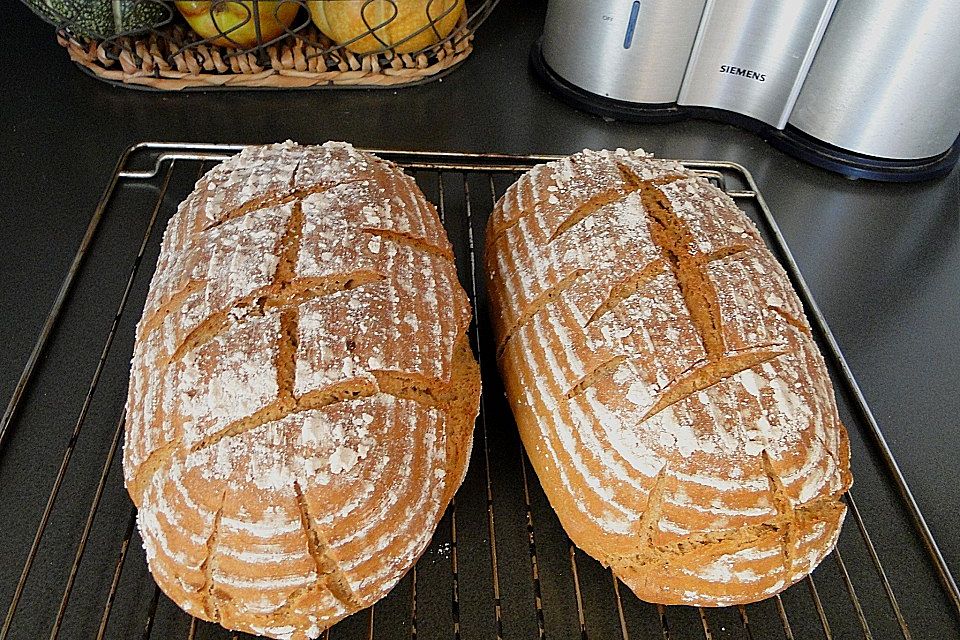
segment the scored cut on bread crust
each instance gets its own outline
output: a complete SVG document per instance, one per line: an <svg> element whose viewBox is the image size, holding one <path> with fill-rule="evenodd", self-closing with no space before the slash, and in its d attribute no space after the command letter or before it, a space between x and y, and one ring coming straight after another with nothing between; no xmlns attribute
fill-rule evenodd
<svg viewBox="0 0 960 640"><path fill-rule="evenodd" d="M286 143L245 149L205 174L168 224L137 335L129 387L123 467L126 486L138 509L138 524L151 572L162 590L188 613L230 628L278 638L313 638L340 619L382 598L420 557L466 471L480 396L479 370L466 337L472 311L457 278L452 249L436 212L412 180L393 164L339 142L312 147Z"/></svg>
<svg viewBox="0 0 960 640"><path fill-rule="evenodd" d="M720 606L759 600L778 592L810 573L835 545L846 509L840 499L851 483L847 434L838 416L830 380L799 301L785 272L764 244L755 226L725 193L676 162L621 150L582 153L534 168L510 188L496 206L487 228L486 257L490 313L497 341L499 366L524 445L549 499L572 541L606 566L641 598L656 603Z"/></svg>

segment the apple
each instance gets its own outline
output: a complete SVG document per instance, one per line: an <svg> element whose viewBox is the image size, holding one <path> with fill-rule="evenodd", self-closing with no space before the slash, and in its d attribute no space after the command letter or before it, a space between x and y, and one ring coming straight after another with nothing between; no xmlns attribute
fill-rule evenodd
<svg viewBox="0 0 960 640"><path fill-rule="evenodd" d="M254 1L220 0L193 1L178 0L175 5L194 31L204 39L209 39L212 44L229 47L249 48L258 44L254 11ZM291 1L261 0L256 3L259 14L260 42L265 42L280 36L292 23L299 9L299 4Z"/></svg>

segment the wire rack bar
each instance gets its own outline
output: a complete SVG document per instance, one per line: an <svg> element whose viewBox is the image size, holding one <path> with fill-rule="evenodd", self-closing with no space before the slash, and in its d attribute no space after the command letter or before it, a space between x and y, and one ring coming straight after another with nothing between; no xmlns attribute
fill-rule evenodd
<svg viewBox="0 0 960 640"><path fill-rule="evenodd" d="M415 563L411 570L412 583L411 604L411 639L416 640L417 636L417 568ZM329 631L325 632L325 634L328 638Z"/></svg>
<svg viewBox="0 0 960 640"><path fill-rule="evenodd" d="M451 524L451 556L452 578L452 609L453 635L455 640L460 640L460 601L459 578L457 550L458 545L456 515L456 498L454 495L448 508ZM441 171L438 175L438 211L441 223L446 224L447 219L446 206L446 201L443 183L443 175Z"/></svg>
<svg viewBox="0 0 960 640"><path fill-rule="evenodd" d="M536 542L533 517L531 506L526 454L521 451L521 469L526 510L527 526L531 567L531 573L533 585L539 639L542 640L546 637L542 595L542 587L540 577L539 564L537 559Z"/></svg>
<svg viewBox="0 0 960 640"><path fill-rule="evenodd" d="M702 607L697 607L699 617L701 624L702 629L705 640L713 640L713 636L710 630L709 624L703 609Z"/></svg>
<svg viewBox="0 0 960 640"><path fill-rule="evenodd" d="M503 636L503 626L494 511L494 497L491 479L487 420L486 397L481 393L479 413L478 418L483 439L484 471L486 490L488 525L488 533L492 572L496 639L500 640ZM470 298L474 324L473 345L477 354L481 354L481 324L478 317L477 288L477 272L476 249L473 230L473 218L468 173L462 173L465 195L465 211L467 219L467 227L470 264ZM492 174L488 177L491 200L491 206L495 206L497 196Z"/></svg>
<svg viewBox="0 0 960 640"><path fill-rule="evenodd" d="M904 640L912 640L912 636L884 568L877 553L876 549L865 525L859 510L852 494L848 494L845 498L849 506L849 510L855 521L860 532L875 568L879 575L886 594L892 607Z"/></svg>
<svg viewBox="0 0 960 640"><path fill-rule="evenodd" d="M569 555L574 586L580 632L582 640L587 640L588 636L587 631L584 613L583 598L581 591L579 575L577 568L576 553L576 546L570 541L568 541Z"/></svg>
<svg viewBox="0 0 960 640"><path fill-rule="evenodd" d="M149 607L143 631L141 635L141 640L150 640L154 623L160 595L160 590L158 586L155 586Z"/></svg>
<svg viewBox="0 0 960 640"><path fill-rule="evenodd" d="M833 636L830 626L825 613L824 608L814 581L812 577L808 575L804 580L807 585L815 606L818 617L826 640L832 640Z"/></svg>
<svg viewBox="0 0 960 640"><path fill-rule="evenodd" d="M749 617L745 606L739 604L737 608L742 623L744 632L746 636L747 640L753 640L754 638L749 622Z"/></svg>
<svg viewBox="0 0 960 640"><path fill-rule="evenodd" d="M844 582L853 604L860 624L862 629L865 640L873 640L873 635L870 630L869 624L864 614L863 609L850 576L843 560L842 555L838 546L832 554L842 573Z"/></svg>
<svg viewBox="0 0 960 640"><path fill-rule="evenodd" d="M133 533L136 520L135 514L135 510L131 509L127 524L125 533L114 569L112 578L105 603L96 637L96 640L102 640L105 636L106 630L112 609L113 602L116 595L122 571L126 558L129 546Z"/></svg>
<svg viewBox="0 0 960 640"><path fill-rule="evenodd" d="M622 601L619 590L619 581L611 570L610 575L612 579L614 593L617 606L618 616L621 630L622 640L629 640L629 634L625 618Z"/></svg>
<svg viewBox="0 0 960 640"><path fill-rule="evenodd" d="M780 595L778 593L775 597L779 617L787 640L794 640L794 637L790 623Z"/></svg>
<svg viewBox="0 0 960 640"><path fill-rule="evenodd" d="M660 624L663 640L669 640L671 638L668 621L666 615L666 607L661 604L657 604L656 607L658 615L658 619Z"/></svg>

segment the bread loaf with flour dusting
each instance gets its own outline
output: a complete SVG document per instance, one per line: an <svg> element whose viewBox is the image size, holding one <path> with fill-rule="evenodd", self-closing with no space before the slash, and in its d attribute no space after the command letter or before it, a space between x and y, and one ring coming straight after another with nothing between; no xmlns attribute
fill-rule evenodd
<svg viewBox="0 0 960 640"><path fill-rule="evenodd" d="M465 336L472 312L457 278L451 247L436 213L410 178L392 164L338 142L310 148L289 143L245 149L204 175L169 223L137 335L130 379L123 467L126 485L138 509L138 524L151 572L164 592L188 613L230 628L278 638L315 638L328 626L384 596L421 555L466 470L480 395L479 371Z"/></svg>
<svg viewBox="0 0 960 640"><path fill-rule="evenodd" d="M658 603L718 606L755 601L776 593L808 574L835 545L846 509L840 499L851 483L848 441L836 409L832 386L798 299L783 271L750 221L726 194L675 162L620 150L584 153L534 168L510 188L495 208L487 229L486 255L491 316L497 338L499 365L526 450L548 497L573 542L608 567L642 599Z"/></svg>

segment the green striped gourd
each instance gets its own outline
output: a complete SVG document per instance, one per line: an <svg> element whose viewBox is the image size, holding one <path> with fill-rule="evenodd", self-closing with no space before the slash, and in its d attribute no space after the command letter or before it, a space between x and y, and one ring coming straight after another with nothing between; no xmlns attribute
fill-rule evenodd
<svg viewBox="0 0 960 640"><path fill-rule="evenodd" d="M112 37L122 34L139 31L165 23L170 19L172 12L172 4L156 0L23 0L33 11L57 27L68 27L74 34L99 39Z"/></svg>

